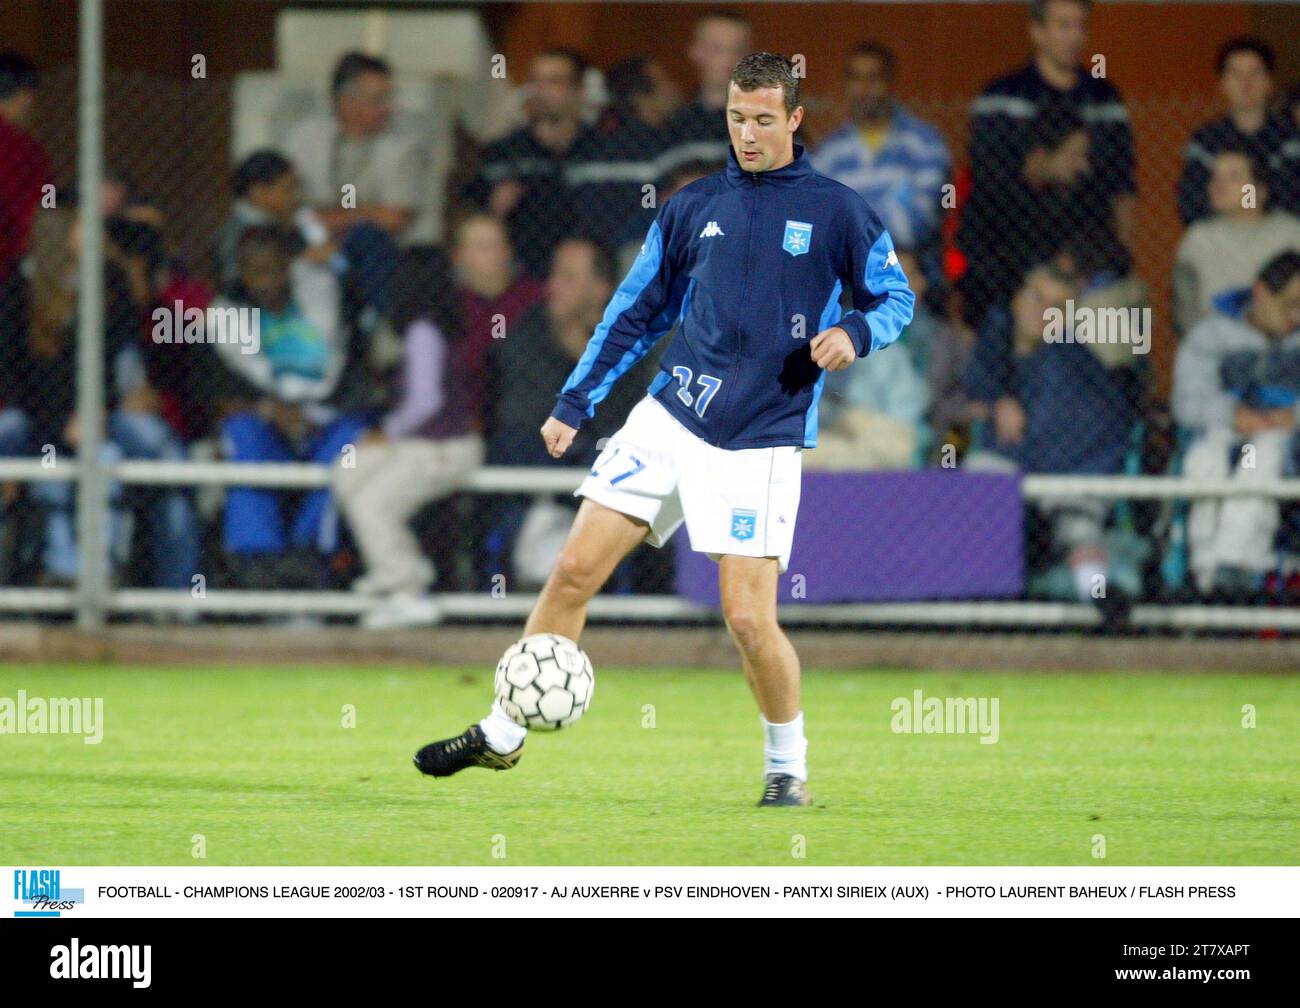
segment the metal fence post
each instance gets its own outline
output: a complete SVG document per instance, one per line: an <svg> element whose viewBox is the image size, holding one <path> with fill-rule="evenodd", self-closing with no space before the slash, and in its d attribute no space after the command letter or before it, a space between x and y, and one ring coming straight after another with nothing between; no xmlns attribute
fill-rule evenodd
<svg viewBox="0 0 1300 1008"><path fill-rule="evenodd" d="M79 132L78 177L82 247L79 268L78 310L77 415L80 429L77 516L79 563L77 622L80 628L94 630L103 625L108 585L105 535L108 503L106 475L100 457L104 438L103 281L104 256L103 227L100 210L103 164L102 132L103 110L103 55L102 0L81 0L79 19Z"/></svg>

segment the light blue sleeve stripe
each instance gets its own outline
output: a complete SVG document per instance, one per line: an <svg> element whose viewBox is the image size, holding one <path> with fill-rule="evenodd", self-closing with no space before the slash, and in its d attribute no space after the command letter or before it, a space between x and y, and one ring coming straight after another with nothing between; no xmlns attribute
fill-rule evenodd
<svg viewBox="0 0 1300 1008"><path fill-rule="evenodd" d="M641 251L624 280L609 302L603 316L577 365L561 390L561 395L578 387L589 379L603 350L610 330L622 315L636 304L649 286L656 280L664 254L662 234L657 220L651 224ZM678 305L671 297L666 309L647 327L647 331L609 368L597 385L585 395L588 405L587 416L591 416L595 405L602 401L612 384L647 353L651 345L675 324Z"/></svg>
<svg viewBox="0 0 1300 1008"><path fill-rule="evenodd" d="M877 238L868 255L863 281L864 287L874 295L884 295L884 300L865 313L872 335L871 353L895 342L906 325L913 319L915 296L908 285L907 279L899 263L889 232L885 229Z"/></svg>

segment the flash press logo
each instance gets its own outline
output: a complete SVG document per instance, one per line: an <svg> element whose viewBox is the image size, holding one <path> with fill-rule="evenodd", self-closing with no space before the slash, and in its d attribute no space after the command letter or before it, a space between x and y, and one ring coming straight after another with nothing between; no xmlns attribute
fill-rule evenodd
<svg viewBox="0 0 1300 1008"><path fill-rule="evenodd" d="M15 869L13 877L13 900L21 906L27 908L14 910L14 917L34 918L60 917L62 911L72 909L75 904L84 902L84 890L80 888L63 888L61 880L61 871L57 869Z"/></svg>

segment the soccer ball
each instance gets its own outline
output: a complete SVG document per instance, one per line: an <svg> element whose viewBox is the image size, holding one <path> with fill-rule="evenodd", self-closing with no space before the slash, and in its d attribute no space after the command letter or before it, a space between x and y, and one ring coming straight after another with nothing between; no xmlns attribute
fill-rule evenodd
<svg viewBox="0 0 1300 1008"><path fill-rule="evenodd" d="M502 708L517 724L533 730L556 730L574 724L587 711L594 689L594 672L588 656L572 641L557 634L543 633L527 637L510 646L498 663L495 675L495 691Z"/></svg>

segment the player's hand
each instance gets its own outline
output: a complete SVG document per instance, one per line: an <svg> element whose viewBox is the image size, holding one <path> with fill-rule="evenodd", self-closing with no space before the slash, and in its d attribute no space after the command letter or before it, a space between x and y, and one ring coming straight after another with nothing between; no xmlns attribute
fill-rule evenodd
<svg viewBox="0 0 1300 1008"><path fill-rule="evenodd" d="M837 325L817 333L810 343L811 356L814 363L827 371L837 371L848 367L857 357L857 351L847 331Z"/></svg>
<svg viewBox="0 0 1300 1008"><path fill-rule="evenodd" d="M549 417L544 424L540 432L549 453L553 458L560 458L570 447L577 433L576 429L560 421L554 417Z"/></svg>

